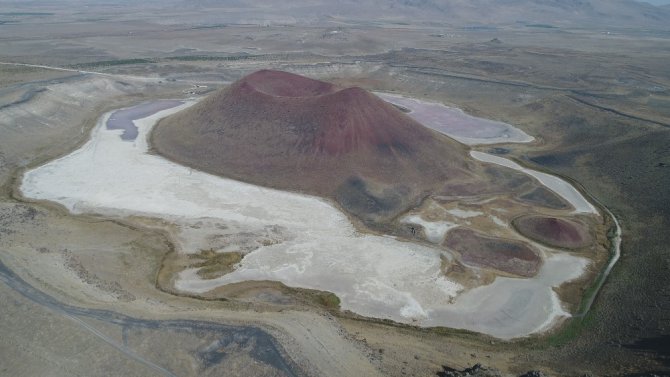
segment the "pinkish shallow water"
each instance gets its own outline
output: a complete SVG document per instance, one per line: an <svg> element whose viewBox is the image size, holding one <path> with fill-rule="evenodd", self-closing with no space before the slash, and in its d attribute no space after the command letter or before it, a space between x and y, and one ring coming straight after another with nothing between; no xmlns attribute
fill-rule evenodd
<svg viewBox="0 0 670 377"><path fill-rule="evenodd" d="M513 126L506 123L472 116L459 109L432 102L428 102L393 94L381 93L374 93L379 97L388 102L409 110L408 115L425 126L447 135L462 143L469 145L504 143L510 142L521 143L533 141L533 137Z"/></svg>
<svg viewBox="0 0 670 377"><path fill-rule="evenodd" d="M123 130L121 137L122 140L129 141L135 140L138 135L138 130L133 121L144 118L160 111L175 107L184 103L183 101L173 100L162 100L158 101L149 102L127 108L118 110L112 113L107 121L106 126L107 130Z"/></svg>

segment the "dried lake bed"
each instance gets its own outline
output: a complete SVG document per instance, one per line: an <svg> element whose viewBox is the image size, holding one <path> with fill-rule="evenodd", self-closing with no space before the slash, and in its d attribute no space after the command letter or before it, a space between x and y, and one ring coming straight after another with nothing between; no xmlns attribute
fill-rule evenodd
<svg viewBox="0 0 670 377"><path fill-rule="evenodd" d="M495 121L472 116L457 108L447 106L440 103L420 100L395 94L377 92L376 95L388 102L406 110L410 117L427 127L443 133L460 142L467 145L474 145L504 143L521 143L530 142L535 139L516 127L503 122Z"/></svg>
<svg viewBox="0 0 670 377"><path fill-rule="evenodd" d="M25 198L50 200L61 204L74 213L95 213L115 217L138 216L160 218L177 225L176 245L179 252L192 254L208 247L224 252L230 245L230 238L220 242L220 233L238 232L263 238L245 256L233 272L214 279L202 279L194 268L181 271L175 283L175 289L191 293L201 293L227 284L251 280L275 280L290 286L330 291L340 298L342 308L366 316L389 319L421 326L442 326L468 329L501 338L525 336L546 329L558 319L569 315L563 308L553 288L580 276L589 263L588 259L543 249L544 263L538 275L529 279L497 277L493 283L467 290L441 273L442 258L450 258L443 250L383 236L364 234L357 231L346 216L326 201L319 198L265 188L211 175L182 166L148 153L147 135L159 119L189 106L193 101L134 120L138 133L134 140L122 140L122 131L106 129L107 123L114 113L105 114L91 134L91 140L70 154L25 173L20 189ZM573 205L577 211L591 212L593 208L578 191L553 187L554 181L535 178ZM505 137L495 131L489 139ZM517 166L505 165L510 168L521 171Z"/></svg>

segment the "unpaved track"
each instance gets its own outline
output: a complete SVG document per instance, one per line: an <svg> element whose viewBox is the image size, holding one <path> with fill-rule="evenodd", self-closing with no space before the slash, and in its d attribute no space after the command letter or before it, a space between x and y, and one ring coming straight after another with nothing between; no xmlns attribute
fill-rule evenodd
<svg viewBox="0 0 670 377"><path fill-rule="evenodd" d="M21 67L36 68L60 71L103 76L112 78L134 80L145 82L160 82L166 79L162 77L152 77L129 75L111 73L92 71L61 67L53 66L22 63L6 62L0 62L0 65L16 66ZM228 84L228 81L207 81L197 80L175 79L175 82L206 84Z"/></svg>
<svg viewBox="0 0 670 377"><path fill-rule="evenodd" d="M345 331L333 318L315 315L307 312L294 312L266 320L267 323L281 329L290 335L299 346L300 351L308 360L316 360L320 363L317 367L321 372L317 375L323 375L343 377L354 376L383 376L380 371L376 369L367 357L364 347L356 347L354 343L344 338Z"/></svg>
<svg viewBox="0 0 670 377"><path fill-rule="evenodd" d="M81 319L75 316L71 315L64 311L61 311L60 314L73 321L93 334L97 337L126 355L152 369L153 369L166 376L176 377L177 376L165 368L151 362L142 357L134 352L129 348L117 343L115 341Z"/></svg>
<svg viewBox="0 0 670 377"><path fill-rule="evenodd" d="M349 340L336 321L310 312L263 313L205 309L201 310L186 309L182 303L177 304L179 309L165 307L164 311L153 306L148 309L139 302L137 306L131 305L127 310L118 309L135 317L128 316L112 311L88 309L68 305L32 286L15 273L8 266L0 263L0 281L28 299L79 325L84 329L114 347L128 358L151 368L146 370L147 375L151 374L172 375L170 370L143 358L133 350L99 336L105 334L91 325L92 321L101 321L102 323L134 328L164 329L168 331L203 331L216 334L232 333L236 335L241 333L248 338L253 337L254 343L261 339L265 351L257 353L259 357L271 357L263 363L273 366L285 375L292 376L302 375L301 368L311 375L326 376L376 376L380 374L374 365L367 359L365 347ZM298 360L300 367L294 367L295 363L283 359L284 352L279 352L279 342ZM77 305L89 306L99 306L101 302L85 302ZM238 326L223 325L217 321L228 323L243 324ZM147 320L138 318L161 318L161 320ZM30 266L26 266L25 271L35 271ZM52 67L56 69L70 71L74 70ZM14 252L2 251L0 255ZM273 335L275 339L266 332L266 328ZM181 299L174 297L175 303ZM193 320L180 320L187 317ZM217 322L211 322L214 317ZM183 314L185 309L188 314Z"/></svg>
<svg viewBox="0 0 670 377"><path fill-rule="evenodd" d="M37 68L77 73L98 75L110 77L133 79L134 80L153 82L164 80L163 78L156 77L156 78L126 75L114 74L76 69L60 67L43 65L39 65L23 63L4 62L0 62L0 65L18 66L22 67Z"/></svg>
<svg viewBox="0 0 670 377"><path fill-rule="evenodd" d="M49 309L77 323L127 356L166 376L175 375L166 368L145 359L129 348L118 343L83 320L87 318L115 325L139 328L174 330L207 331L223 338L227 336L253 338L258 347L252 353L252 357L273 366L287 376L300 376L304 373L283 358L285 354L277 343L280 339L284 350L292 354L299 354L301 358L307 360L308 375L341 377L356 376L382 376L381 372L372 364L369 358L370 350L346 338L346 332L332 316L302 311L286 311L275 313L203 311L199 310L190 312L192 320L155 320L133 317L112 311L71 306L33 287L0 262L0 281L28 299ZM224 321L259 323L268 328L274 336L254 325L226 325L209 321L213 314Z"/></svg>
<svg viewBox="0 0 670 377"><path fill-rule="evenodd" d="M281 352L272 337L261 329L250 326L230 326L211 322L187 320L152 320L135 318L111 311L70 306L41 291L37 290L13 272L4 264L0 261L0 281L7 285L26 298L51 310L75 322L93 334L129 357L166 376L177 376L169 370L142 357L129 348L118 343L78 317L89 318L116 325L154 329L172 329L214 332L223 337L232 335L246 337L253 337L258 345L258 349L251 351L254 358L273 366L288 376L297 376L302 375L292 367L284 360Z"/></svg>

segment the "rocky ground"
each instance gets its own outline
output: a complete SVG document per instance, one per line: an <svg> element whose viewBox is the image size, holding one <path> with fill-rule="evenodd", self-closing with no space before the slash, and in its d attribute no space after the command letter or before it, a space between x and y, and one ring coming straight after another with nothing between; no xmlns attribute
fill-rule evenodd
<svg viewBox="0 0 670 377"><path fill-rule="evenodd" d="M0 287L1 311L0 375L108 375L110 368L126 375L168 374L191 375L226 373L233 375L435 375L439 373L484 373L490 366L503 375L521 375L533 369L548 375L619 375L652 372L662 375L669 371L667 255L668 197L668 113L670 72L665 60L669 46L663 37L634 34L608 36L596 31L452 30L437 38L433 30L347 28L342 36L322 42L325 28L272 28L230 27L224 40L200 30L171 30L161 35L145 25L128 24L133 36L91 37L58 27L48 37L12 35L13 46L3 39L0 60L62 66L85 64L88 71L104 72L113 76L17 66L0 70L0 187L0 259L5 266ZM509 342L454 330L423 330L329 314L328 310L296 305L274 310L262 305L197 300L156 290L156 272L171 244L162 232L96 216L74 216L48 203L24 203L12 192L22 170L67 153L81 143L101 113L152 98L182 98L203 92L259 68L280 68L345 84L355 83L372 90L394 91L458 106L473 114L508 122L539 138L538 143L525 147L498 146L510 157L574 180L620 217L624 231L623 255L587 317L576 319L554 334ZM233 336L235 343L215 343L206 330L175 328L185 319L241 328L253 327L272 337ZM175 39L211 58L192 58L192 50L175 50ZM264 339L275 339L265 343L285 364L259 350ZM306 38L306 47L299 47L299 38ZM489 366L467 370L477 363ZM250 54L246 47L262 47Z"/></svg>

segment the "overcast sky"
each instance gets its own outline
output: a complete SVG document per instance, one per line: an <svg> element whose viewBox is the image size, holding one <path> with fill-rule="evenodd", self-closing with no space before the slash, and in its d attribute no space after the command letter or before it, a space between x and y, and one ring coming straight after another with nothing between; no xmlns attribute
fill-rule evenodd
<svg viewBox="0 0 670 377"><path fill-rule="evenodd" d="M650 3L656 5L670 4L670 0L639 0L637 1L642 1Z"/></svg>

